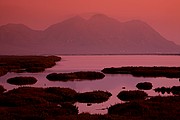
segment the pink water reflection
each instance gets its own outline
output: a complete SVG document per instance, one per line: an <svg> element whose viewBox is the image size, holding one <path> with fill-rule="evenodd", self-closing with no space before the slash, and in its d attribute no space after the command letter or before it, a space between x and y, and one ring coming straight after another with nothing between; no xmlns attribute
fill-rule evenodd
<svg viewBox="0 0 180 120"><path fill-rule="evenodd" d="M105 67L111 67L130 66L180 66L180 56L172 56L148 55L99 55L101 56L95 55L91 55L93 56L60 56L62 57L62 61L58 63L59 64L51 69L61 71L63 71L61 72L68 71L87 70L100 70L104 68Z"/></svg>

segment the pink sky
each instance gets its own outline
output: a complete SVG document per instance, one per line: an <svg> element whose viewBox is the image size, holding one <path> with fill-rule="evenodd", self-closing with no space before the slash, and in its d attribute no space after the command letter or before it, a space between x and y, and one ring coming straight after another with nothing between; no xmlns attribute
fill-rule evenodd
<svg viewBox="0 0 180 120"><path fill-rule="evenodd" d="M115 18L122 22L128 20L137 19L145 21L158 31L162 35L169 40L173 41L180 44L180 0L0 0L0 26L9 23L21 23L26 25L34 29L44 29L53 24L61 21L67 18L77 14L85 16L94 13L102 13Z"/></svg>

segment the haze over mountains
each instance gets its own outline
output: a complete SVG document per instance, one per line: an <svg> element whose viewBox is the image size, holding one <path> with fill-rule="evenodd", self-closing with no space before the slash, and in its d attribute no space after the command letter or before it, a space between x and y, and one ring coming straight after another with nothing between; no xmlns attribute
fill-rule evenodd
<svg viewBox="0 0 180 120"><path fill-rule="evenodd" d="M119 22L118 20L114 19L102 14L97 14L88 19L88 20L78 16L73 17L56 24L52 25L45 30L41 31L31 29L24 25L20 24L8 24L0 27L0 55L17 55L30 54L34 55L43 54L151 54L156 53L171 54L180 53L180 46L171 41L168 41L150 26L144 22L138 20L134 20L126 22Z"/></svg>

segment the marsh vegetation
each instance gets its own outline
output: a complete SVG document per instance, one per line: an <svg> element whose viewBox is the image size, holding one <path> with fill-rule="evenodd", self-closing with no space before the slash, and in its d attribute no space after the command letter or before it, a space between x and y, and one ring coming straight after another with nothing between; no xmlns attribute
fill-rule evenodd
<svg viewBox="0 0 180 120"><path fill-rule="evenodd" d="M148 120L152 119L165 120L163 119L171 120L169 119L177 120L180 118L179 114L180 106L180 100L179 102L180 96L170 96L166 97L156 96L158 97L153 97L149 99L145 100L138 101L134 101L121 104L116 104L108 108L108 114L112 115L116 115L121 117L130 118L141 119L145 120L148 119Z"/></svg>
<svg viewBox="0 0 180 120"><path fill-rule="evenodd" d="M162 94L166 93L170 94L171 93L175 95L180 95L180 86L175 86L171 87L159 87L154 89L155 92L162 93Z"/></svg>
<svg viewBox="0 0 180 120"><path fill-rule="evenodd" d="M46 68L50 68L54 66L55 64L56 66L56 62L61 60L61 58L56 56L0 56L0 76L2 76L6 74L8 72L43 72Z"/></svg>
<svg viewBox="0 0 180 120"><path fill-rule="evenodd" d="M148 94L146 92L137 90L132 90L128 91L122 91L116 96L121 100L126 101L141 100L146 99L144 98L148 97Z"/></svg>
<svg viewBox="0 0 180 120"><path fill-rule="evenodd" d="M148 90L152 89L153 86L152 83L148 82L141 82L143 83L139 83L135 86L139 89L142 90Z"/></svg>
<svg viewBox="0 0 180 120"><path fill-rule="evenodd" d="M47 79L51 81L64 81L64 82L68 81L81 80L92 80L101 79L105 77L105 76L104 74L100 72L86 71L79 71L81 72L66 73L52 73L46 76Z"/></svg>
<svg viewBox="0 0 180 120"><path fill-rule="evenodd" d="M7 90L1 85L0 86L0 94L4 92L5 91Z"/></svg>
<svg viewBox="0 0 180 120"><path fill-rule="evenodd" d="M89 92L79 93L77 96L77 98L78 102L87 103L101 103L106 101L113 95L111 93L106 91L105 93L105 91L101 91L99 90L100 91L95 91Z"/></svg>
<svg viewBox="0 0 180 120"><path fill-rule="evenodd" d="M12 78L9 78L7 81L7 83L15 85L31 85L36 83L37 81L37 79L33 77L16 77Z"/></svg>
<svg viewBox="0 0 180 120"><path fill-rule="evenodd" d="M161 87L157 88L156 80L160 79L162 78L136 78L132 76L151 77L161 77L178 78L179 67L121 67L121 69L112 68L108 69L102 70L105 74L131 74L134 76L128 75L108 75L105 77L104 73L93 71L84 71L80 69L81 72L71 72L71 70L68 70L69 73L57 73L60 71L52 71L55 73L49 74L51 69L47 72L43 72L43 76L39 77L38 78L34 72L42 72L47 68L51 67L57 63L55 62L60 60L60 57L56 57L52 56L47 59L43 57L38 57L38 60L32 56L25 60L26 57L18 60L22 61L19 63L17 58L20 56L11 56L7 61L11 61L8 66L5 62L0 62L0 75L4 75L8 72L16 72L21 75L20 80L17 80L18 77L8 77L13 80L13 84L22 85L21 87L17 88L6 91L4 87L0 85L0 118L5 120L14 119L53 119L82 120L86 119L101 120L109 120L130 119L134 120L145 119L143 120L150 119L171 119L178 120L180 119L179 114L180 109L179 102L179 86L172 86L175 84L171 84L171 87ZM46 77L48 78L51 83L46 86L34 87L22 87L27 84L32 85L31 80L30 81L25 78L25 74L31 75L39 81L47 81ZM94 109L100 108L100 110L105 109L109 111L104 114L100 114L82 113L79 104L84 106L90 109L97 105L101 106ZM161 97L163 96L148 96L148 94L152 92L152 86L156 92L167 93L172 93L171 96ZM109 100L117 98L116 104L112 104L108 107L103 105L109 102L105 101ZM85 81L88 80L92 80L98 83L95 89L91 81ZM69 88L63 88L63 83L65 87L69 83L75 85L75 87L68 86ZM122 83L127 81L131 84L130 88L127 84ZM116 87L118 92L114 93L111 89L115 89ZM53 87L54 83L55 84L62 87ZM105 86L105 84L108 89L101 88L101 86ZM95 79L100 79L104 78L102 82ZM76 89L76 87L80 87L80 88L85 90ZM32 73L21 73L18 72L31 72ZM85 82L89 83L83 87ZM150 90L145 92L141 90ZM149 82L141 82L146 80L145 79ZM155 82L149 81L153 79ZM5 61L5 60L0 59L0 61ZM58 82L51 82L52 81L60 81ZM141 89L139 90L135 90L136 88ZM7 78L3 76L2 79ZM133 80L130 82L126 80ZM128 89L124 91L121 89ZM168 86L163 84L162 86ZM11 86L13 85L7 84Z"/></svg>
<svg viewBox="0 0 180 120"><path fill-rule="evenodd" d="M125 67L113 68L115 67L109 68L105 68L101 71L104 73L109 74L130 74L137 77L160 77L175 78L180 78L180 67L135 67L129 66L131 67Z"/></svg>

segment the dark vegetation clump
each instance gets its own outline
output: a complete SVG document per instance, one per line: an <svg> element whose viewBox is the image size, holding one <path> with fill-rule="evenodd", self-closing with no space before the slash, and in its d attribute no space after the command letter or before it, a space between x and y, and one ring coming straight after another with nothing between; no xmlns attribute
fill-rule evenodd
<svg viewBox="0 0 180 120"><path fill-rule="evenodd" d="M133 67L129 66L131 67L127 67L113 68L114 67L110 68L105 68L101 71L104 73L109 74L132 74L133 76L140 77L160 77L175 78L180 78L180 67Z"/></svg>
<svg viewBox="0 0 180 120"><path fill-rule="evenodd" d="M156 96L158 97L153 97L149 99L140 101L133 101L121 104L116 104L108 108L108 114L112 115L116 115L121 117L125 116L128 117L136 117L140 119L147 120L147 119L149 120L153 119L160 120L165 120L163 119L169 120L174 119L172 120L177 120L180 118L179 113L180 115L180 100L179 102L180 96L172 96L164 97Z"/></svg>
<svg viewBox="0 0 180 120"><path fill-rule="evenodd" d="M77 94L77 92L76 91L69 88L63 88L55 87L45 88L41 88L25 87L19 87L21 88L11 90L6 93L7 94L18 94L19 96L21 95L25 96L24 95L36 96L42 98L47 101L50 102L54 103L58 103L58 104L62 102L69 102L74 103L76 101L75 97Z"/></svg>
<svg viewBox="0 0 180 120"><path fill-rule="evenodd" d="M10 84L17 85L31 85L36 83L37 81L37 79L33 77L16 77L12 78L10 78L6 81Z"/></svg>
<svg viewBox="0 0 180 120"><path fill-rule="evenodd" d="M7 90L1 85L0 86L0 94L4 92L5 91Z"/></svg>
<svg viewBox="0 0 180 120"><path fill-rule="evenodd" d="M75 102L76 91L73 90L68 88L57 88L59 87L53 88L43 88L23 87L19 87L19 88L11 90L0 95L0 118L15 119L31 119L29 118L38 119L45 119L51 116L56 117L54 116L69 115L77 115L78 113L78 108L72 104Z"/></svg>
<svg viewBox="0 0 180 120"><path fill-rule="evenodd" d="M146 92L137 90L133 90L135 91L122 91L116 96L121 100L126 101L141 100L146 99L144 98L148 97L148 94Z"/></svg>
<svg viewBox="0 0 180 120"><path fill-rule="evenodd" d="M50 68L54 66L55 64L56 66L56 62L61 60L61 58L56 56L0 56L0 76L1 76L7 73L8 72L43 72L46 68Z"/></svg>
<svg viewBox="0 0 180 120"><path fill-rule="evenodd" d="M0 118L3 120L12 120L10 119L19 120L33 119L43 120L47 119L51 120L84 120L88 119L97 120L117 120L121 119L142 120L149 120L153 119L160 120L169 120L171 119L176 120L180 119L179 113L180 115L180 96L175 96L161 97L159 96L144 100L132 101L120 104L114 105L108 108L108 114L103 115L95 114L92 115L88 113L84 113L78 114L78 108L72 104L77 101L77 96L85 93L78 93L72 89L66 88L53 87L47 88L20 87L0 94ZM108 96L112 96L109 92L97 91L99 95L103 94ZM91 99L92 98L92 94L91 95ZM85 95L85 99L87 99ZM90 93L94 92L89 92Z"/></svg>
<svg viewBox="0 0 180 120"><path fill-rule="evenodd" d="M160 91L163 95L165 92L169 94L172 93L174 95L180 95L180 86L172 86L174 87L169 88L171 87L159 87L154 89L156 93L157 91L159 93Z"/></svg>
<svg viewBox="0 0 180 120"><path fill-rule="evenodd" d="M122 104L117 104L110 107L109 106L108 113L110 114L114 114L122 116L138 116L142 115L145 110L149 108L139 102L133 101L134 102L130 102Z"/></svg>
<svg viewBox="0 0 180 120"><path fill-rule="evenodd" d="M2 76L6 74L7 74L8 70L2 67L1 68L1 63L0 66L0 76Z"/></svg>
<svg viewBox="0 0 180 120"><path fill-rule="evenodd" d="M76 100L77 92L75 90L68 88L64 88L52 87L48 87L50 88L46 88L45 91L46 93L55 95L60 96L62 97L61 101L64 102L75 102Z"/></svg>
<svg viewBox="0 0 180 120"><path fill-rule="evenodd" d="M106 76L102 73L98 72L93 72L89 71L85 72L81 71L81 72L66 73L62 73L56 74L58 73L52 73L46 76L47 79L51 81L66 81L81 80L85 79L88 80L101 79L105 77Z"/></svg>
<svg viewBox="0 0 180 120"><path fill-rule="evenodd" d="M131 67L124 67L116 68L112 67L110 68L104 68L102 71L103 73L108 74L131 74L131 71L135 68Z"/></svg>
<svg viewBox="0 0 180 120"><path fill-rule="evenodd" d="M105 115L97 114L83 113L79 113L81 114L75 115L63 116L53 117L49 119L56 120L128 120L127 117L115 116L113 114L113 116L106 114ZM130 120L137 120L139 119L135 119L131 118ZM128 118L130 118L129 116Z"/></svg>
<svg viewBox="0 0 180 120"><path fill-rule="evenodd" d="M152 89L153 86L152 83L148 82L141 82L143 83L139 83L135 86L139 89L142 90L148 90Z"/></svg>
<svg viewBox="0 0 180 120"><path fill-rule="evenodd" d="M101 103L106 101L113 95L111 93L106 91L107 92L101 91L92 91L94 92L89 92L79 93L77 96L77 101L83 103Z"/></svg>
<svg viewBox="0 0 180 120"><path fill-rule="evenodd" d="M18 87L20 88L13 89L1 94L0 97L0 118L13 119L42 119L42 120L51 118L52 119L71 119L71 116L73 116L72 120L75 118L79 118L78 112L78 108L72 104L78 101L77 100L77 96L80 95L81 97L86 93L77 93L76 91L69 88L64 88L54 87L44 88L24 87ZM107 92L99 91L95 91L93 92L89 92L90 96L89 99L91 99L91 102L95 102L105 101L105 99L108 99L111 95L111 93ZM88 99L86 98L79 98L83 101L85 101ZM80 115L80 118L85 118L88 116ZM100 116L97 118L106 118L106 116ZM95 117L97 116L93 116L93 118Z"/></svg>
<svg viewBox="0 0 180 120"><path fill-rule="evenodd" d="M29 67L31 68L27 68L26 71L27 72L34 73L41 72L45 71L45 68L41 67Z"/></svg>
<svg viewBox="0 0 180 120"><path fill-rule="evenodd" d="M175 86L171 87L171 92L175 95L180 95L180 86Z"/></svg>

